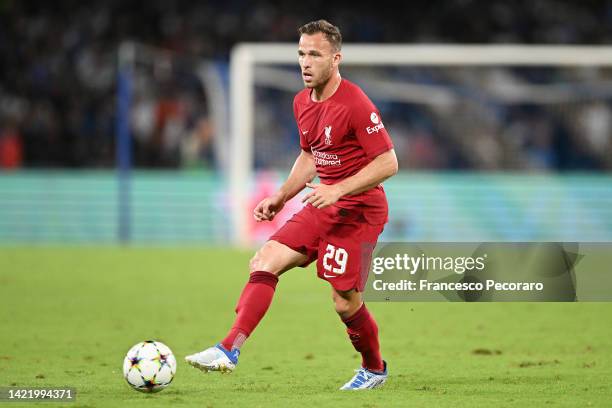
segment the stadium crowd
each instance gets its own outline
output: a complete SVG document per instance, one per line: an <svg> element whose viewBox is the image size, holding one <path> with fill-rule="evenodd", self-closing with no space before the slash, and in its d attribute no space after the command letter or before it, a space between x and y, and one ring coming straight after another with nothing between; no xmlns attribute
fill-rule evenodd
<svg viewBox="0 0 612 408"><path fill-rule="evenodd" d="M173 51L186 57L226 62L232 45L242 41L296 41L296 26L323 16L341 27L345 42L609 44L612 40L612 1L573 2L554 0L487 1L457 0L395 3L392 8L358 2L299 2L226 0L198 2L178 1L63 1L59 2L0 0L0 168L65 167L113 167L114 153L117 47L125 38ZM440 121L442 113L418 104L387 104L384 113L403 168L432 169L485 169L612 170L612 113L609 96L583 101L571 111L562 103L553 107L517 104L501 108L493 103L487 105L494 113L490 125L473 130L474 117L479 115L483 105L465 103L450 113L455 119ZM136 164L143 167L217 166L211 143L215 131L198 81L172 79L163 82L145 99L135 100L132 125ZM501 69L493 71L496 81L541 83L541 70ZM295 136L289 104L279 131ZM469 73L460 78L465 84L484 79ZM432 82L432 77L420 77L423 82ZM278 117L275 112L267 112L271 119ZM558 80L568 79L560 74Z"/></svg>

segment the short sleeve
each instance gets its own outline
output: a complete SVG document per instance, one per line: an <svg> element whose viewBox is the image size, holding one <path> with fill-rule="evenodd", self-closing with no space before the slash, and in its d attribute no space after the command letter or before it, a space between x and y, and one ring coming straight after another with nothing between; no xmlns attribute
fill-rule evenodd
<svg viewBox="0 0 612 408"><path fill-rule="evenodd" d="M393 148L393 143L387 131L384 126L380 113L374 104L362 93L362 98L358 98L354 103L351 110L351 126L358 141L366 153L367 157L371 159Z"/></svg>
<svg viewBox="0 0 612 408"><path fill-rule="evenodd" d="M310 147L306 139L305 140L305 135L301 130L299 127L299 123L298 118L299 116L297 100L297 95L294 99L293 104L293 108L294 116L300 140L300 145L301 149L305 151L310 152Z"/></svg>

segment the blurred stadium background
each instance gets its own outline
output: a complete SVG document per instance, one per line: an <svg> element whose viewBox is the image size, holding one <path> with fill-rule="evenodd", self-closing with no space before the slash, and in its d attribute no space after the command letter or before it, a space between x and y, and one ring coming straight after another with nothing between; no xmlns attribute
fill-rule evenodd
<svg viewBox="0 0 612 408"><path fill-rule="evenodd" d="M345 2L187 1L69 1L53 2L0 0L0 244L62 243L107 243L226 245L250 243L265 239L277 225L236 224L247 217L251 206L280 183L299 151L298 138L291 107L292 95L301 88L297 63L256 64L252 78L232 79L231 53L237 43L297 43L296 27L322 16L342 28L345 44L482 44L501 47L508 44L598 46L564 55L564 64L421 64L347 64L341 71L345 77L361 85L377 105L395 144L402 172L385 184L390 200L390 221L382 240L439 241L612 241L612 48L603 47L612 42L612 1L568 2L552 0L479 2L466 0L412 2L386 7ZM238 142L246 119L237 116L231 90L253 89L252 100L248 100L252 117L253 151ZM238 180L232 171L243 152L253 163Z"/></svg>

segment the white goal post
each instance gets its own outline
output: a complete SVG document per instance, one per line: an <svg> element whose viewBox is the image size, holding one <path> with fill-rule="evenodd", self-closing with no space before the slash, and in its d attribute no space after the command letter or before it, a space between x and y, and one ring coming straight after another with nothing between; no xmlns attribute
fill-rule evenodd
<svg viewBox="0 0 612 408"><path fill-rule="evenodd" d="M604 46L484 45L415 45L393 44L344 44L342 65L383 66L500 66L506 65L527 66L612 66L612 47ZM229 185L230 197L234 204L232 208L232 217L234 236L234 244L244 247L250 245L247 224L250 182L254 169L254 118L255 96L254 90L256 82L255 69L256 64L269 65L284 65L295 64L297 73L297 45L293 43L241 43L232 48L230 63L230 136Z"/></svg>

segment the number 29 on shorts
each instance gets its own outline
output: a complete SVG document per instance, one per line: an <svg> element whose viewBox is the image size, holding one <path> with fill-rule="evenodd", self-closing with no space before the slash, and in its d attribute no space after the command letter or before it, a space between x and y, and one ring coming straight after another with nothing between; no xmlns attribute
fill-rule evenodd
<svg viewBox="0 0 612 408"><path fill-rule="evenodd" d="M343 274L346 270L348 255L347 251L343 248L337 247L328 243L325 254L323 257L323 266L326 271L337 274ZM334 267L330 262L332 259L338 267Z"/></svg>

